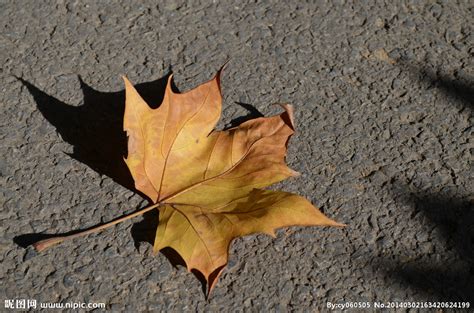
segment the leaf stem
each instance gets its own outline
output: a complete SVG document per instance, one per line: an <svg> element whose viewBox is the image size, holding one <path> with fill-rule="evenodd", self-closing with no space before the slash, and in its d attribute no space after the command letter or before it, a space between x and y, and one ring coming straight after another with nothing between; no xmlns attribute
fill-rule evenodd
<svg viewBox="0 0 474 313"><path fill-rule="evenodd" d="M100 224L84 230L76 232L72 234L64 236L59 236L46 239L37 242L33 245L36 250L40 252L52 246L60 243L66 240L72 239L80 237L94 233L99 232L114 225L141 215L158 207L163 203L159 202L157 203L121 217L113 220L104 224Z"/></svg>

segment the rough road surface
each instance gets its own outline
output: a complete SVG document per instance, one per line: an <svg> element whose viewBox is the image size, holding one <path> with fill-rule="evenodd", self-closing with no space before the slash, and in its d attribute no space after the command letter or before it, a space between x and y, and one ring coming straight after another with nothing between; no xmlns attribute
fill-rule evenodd
<svg viewBox="0 0 474 313"><path fill-rule="evenodd" d="M14 1L0 0L0 168L1 236L0 247L0 294L2 310L4 300L35 299L39 302L103 302L111 312L171 311L327 311L326 303L409 301L470 301L474 307L473 105L473 1L250 1ZM89 227L145 206L147 201L129 189L131 179L123 165L125 138L122 131L123 97L122 73L127 75L154 106L159 105L163 79L172 69L178 90L185 91L209 79L226 60L231 60L223 76L224 111L220 128L237 124L247 118L278 112L273 103L290 102L296 107L297 135L291 140L288 163L303 174L276 187L306 196L330 217L348 224L346 229L294 228L279 231L277 240L260 234L233 241L229 264L209 301L205 301L200 282L180 265L174 266L163 253L152 257L150 239L157 216L153 213L91 236L71 241L38 254L28 244L47 235Z"/></svg>

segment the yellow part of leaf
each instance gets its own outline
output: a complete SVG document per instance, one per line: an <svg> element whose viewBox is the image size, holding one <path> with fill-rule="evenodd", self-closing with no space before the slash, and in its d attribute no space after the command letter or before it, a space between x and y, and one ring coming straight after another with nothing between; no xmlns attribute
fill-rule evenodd
<svg viewBox="0 0 474 313"><path fill-rule="evenodd" d="M216 269L227 263L227 253L231 240L237 237L261 232L274 236L274 230L280 227L301 225L302 226L341 226L323 215L306 199L297 195L285 192L254 189L248 195L238 198L215 211L209 211L206 207L184 204L167 204L160 208L160 219L154 248L156 252L166 247L172 247L180 254L187 263L188 270L196 269L200 271L207 277Z"/></svg>

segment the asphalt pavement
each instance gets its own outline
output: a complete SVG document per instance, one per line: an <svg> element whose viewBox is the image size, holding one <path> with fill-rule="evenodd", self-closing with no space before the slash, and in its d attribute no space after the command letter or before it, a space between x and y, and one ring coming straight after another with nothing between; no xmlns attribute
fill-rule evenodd
<svg viewBox="0 0 474 313"><path fill-rule="evenodd" d="M474 189L473 178L474 40L473 1L32 1L0 0L0 234L0 306L2 311L23 303L104 303L110 312L183 311L243 312L331 311L327 304L365 306L386 303L469 301L474 307ZM229 60L222 82L224 109L219 128L235 125L247 119L279 112L274 103L294 104L297 133L290 141L288 164L303 175L278 184L277 188L298 193L309 199L328 216L349 226L343 229L293 227L277 231L277 239L258 234L233 241L229 263L210 299L206 301L200 281L183 267L170 251L153 256L151 244L158 217L154 212L94 235L70 241L37 254L29 244L50 234L62 233L104 222L147 205L147 201L135 192L122 158L126 153L126 139L122 129L124 102L122 74L127 75L154 108L160 104L164 80L173 71L176 87L184 92L211 78L225 61Z"/></svg>

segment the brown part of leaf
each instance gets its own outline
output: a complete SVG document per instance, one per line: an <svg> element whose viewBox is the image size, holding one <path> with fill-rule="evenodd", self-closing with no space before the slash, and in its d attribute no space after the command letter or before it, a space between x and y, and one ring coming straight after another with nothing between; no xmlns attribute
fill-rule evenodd
<svg viewBox="0 0 474 313"><path fill-rule="evenodd" d="M213 130L220 116L222 101L219 72L214 78L192 90L182 94L172 91L170 77L162 105L155 110L149 107L126 78L126 104L124 127L129 137L129 152L126 160L138 189L160 204L160 218L154 246L154 252L169 247L178 252L185 261L189 271L198 270L206 278L209 292L213 289L222 270L227 263L229 246L234 238L260 232L274 236L275 228L299 225L344 226L326 217L304 198L290 193L260 189L298 174L287 166L285 162L288 141L295 129L292 105L282 105L284 112L275 116L257 118L243 123L237 127L223 131Z"/></svg>
<svg viewBox="0 0 474 313"><path fill-rule="evenodd" d="M163 199L177 189L200 179L199 174L189 165L197 159L207 157L205 152L211 141L200 142L200 139L208 136L214 128L220 116L222 101L220 91L219 72L213 79L186 93L176 93L171 89L173 75L170 75L162 104L156 109L152 109L148 106L128 80L124 78L126 90L126 106L124 118L124 128L129 138L127 163L134 179L136 188L144 193L156 202ZM172 170L169 164L174 165ZM179 182L175 181L179 177Z"/></svg>

